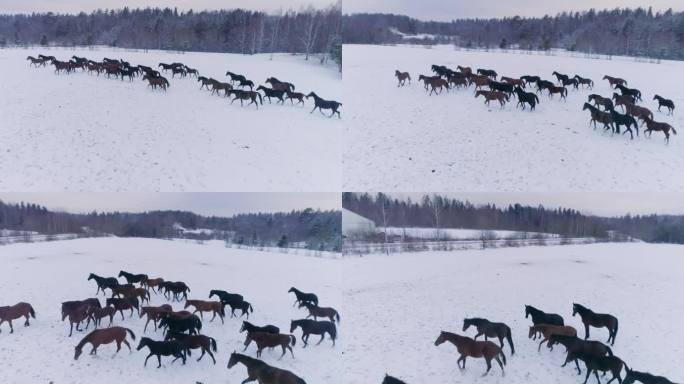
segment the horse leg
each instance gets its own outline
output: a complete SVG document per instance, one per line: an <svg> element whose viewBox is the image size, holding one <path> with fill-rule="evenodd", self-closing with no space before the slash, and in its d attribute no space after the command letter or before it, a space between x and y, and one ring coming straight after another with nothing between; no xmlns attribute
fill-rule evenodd
<svg viewBox="0 0 684 384"><path fill-rule="evenodd" d="M117 349L115 353L118 353L120 351L121 347L121 341L117 340L116 342L117 346Z"/></svg>
<svg viewBox="0 0 684 384"><path fill-rule="evenodd" d="M491 365L491 359L485 359L487 365L487 369L485 373L481 376L483 377L487 376L487 375L490 371L492 366Z"/></svg>
<svg viewBox="0 0 684 384"><path fill-rule="evenodd" d="M132 349L130 345L127 341L128 340L123 339L123 341L122 342L128 347L130 352L132 352Z"/></svg>
<svg viewBox="0 0 684 384"><path fill-rule="evenodd" d="M582 384L586 384L590 375L592 371L591 369L587 368L587 372L584 383ZM597 378L598 380L598 375Z"/></svg>
<svg viewBox="0 0 684 384"><path fill-rule="evenodd" d="M150 357L154 355L153 354L151 351L148 356L146 358L144 362L144 367L146 367L147 362Z"/></svg>
<svg viewBox="0 0 684 384"><path fill-rule="evenodd" d="M540 352L541 346L544 342L548 340L547 338L543 338L545 339L541 339L543 340L539 343L538 352Z"/></svg>
<svg viewBox="0 0 684 384"><path fill-rule="evenodd" d="M319 341L316 345L322 344L320 343L324 340L325 334L321 334L321 337Z"/></svg>
<svg viewBox="0 0 684 384"><path fill-rule="evenodd" d="M505 373L503 364L502 363L499 357L497 356L496 355L495 359L497 363L498 363L502 370L502 376Z"/></svg>
<svg viewBox="0 0 684 384"><path fill-rule="evenodd" d="M201 352L202 352L200 356L197 360L199 362L205 354L206 349L205 348L203 345L201 348Z"/></svg>
<svg viewBox="0 0 684 384"><path fill-rule="evenodd" d="M161 366L161 355L156 355L158 360L158 367L156 368L160 368ZM173 361L172 362L173 364Z"/></svg>
<svg viewBox="0 0 684 384"><path fill-rule="evenodd" d="M309 334L307 333L308 334L303 334L302 339L302 340L304 343L303 349L304 347L305 349L308 344Z"/></svg>
<svg viewBox="0 0 684 384"><path fill-rule="evenodd" d="M73 336L72 335L73 327L73 322L70 321L70 330L69 337ZM11 322L10 323L11 325Z"/></svg>
<svg viewBox="0 0 684 384"><path fill-rule="evenodd" d="M585 340L587 340L589 338L590 334L589 326L586 322L584 325L585 329Z"/></svg>
<svg viewBox="0 0 684 384"><path fill-rule="evenodd" d="M29 321L29 317L28 313L24 315L25 319L24 327L25 325L25 327L30 325Z"/></svg>

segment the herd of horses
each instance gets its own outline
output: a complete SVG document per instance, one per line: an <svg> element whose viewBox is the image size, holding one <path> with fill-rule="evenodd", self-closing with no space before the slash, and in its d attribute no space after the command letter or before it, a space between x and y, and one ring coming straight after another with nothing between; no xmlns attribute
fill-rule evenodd
<svg viewBox="0 0 684 384"><path fill-rule="evenodd" d="M555 82L543 79L535 75L527 75L517 78L498 75L495 70L478 68L474 73L472 68L459 66L454 70L442 65L432 65L431 69L434 75L419 75L418 79L423 82L423 87L429 95L442 93L443 89L466 88L474 85L474 98L482 96L487 107L491 101L498 102L502 109L513 97L517 98L516 108L521 106L524 111L527 104L532 112L540 102L539 94L547 92L549 99L558 94L561 99L567 100L568 89L577 90L581 88L593 89L594 81L576 74L572 76L554 71ZM620 127L625 126L623 134L629 132L632 140L634 136L632 126L639 135L639 119L646 128L643 133L663 132L666 143L669 143L670 133L676 134L676 129L667 123L654 120L654 114L647 108L637 104L642 101L641 91L635 88L628 88L626 80L606 75L602 79L608 81L611 88L621 93L614 92L609 98L596 94L590 94L587 101L583 106L583 110L589 110L591 114L590 124L602 123L605 130L610 129L613 134L620 134ZM675 106L673 101L656 94L652 99L658 103L658 111L665 107L669 116L673 114ZM412 81L409 73L395 70L395 76L398 81L397 87L401 87ZM623 113L616 110L619 105Z"/></svg>
<svg viewBox="0 0 684 384"><path fill-rule="evenodd" d="M126 320L124 313L129 311L129 319L137 312L139 318L147 317L142 333L146 333L149 322L153 324L155 333L161 329L163 338L156 340L149 337L141 337L136 349L138 351L147 348L149 352L144 361L144 367L150 358L155 356L158 362L157 368L161 367L162 357L173 357L172 363L180 359L184 365L194 349L200 351L199 361L207 354L216 365L215 353L218 349L216 339L202 333L204 313L212 314L211 322L218 316L223 325L227 306L231 309L231 317L245 317L239 332L246 333L243 352L253 343L257 346L256 359L234 351L229 358L228 369L239 363L246 366L249 376L244 382L255 380L262 384L305 384L304 380L293 373L267 364L259 359L264 349L282 347L281 359L289 352L294 359L293 348L297 341L295 330L302 329L301 340L305 349L311 335L320 336L319 344L328 336L334 347L337 336L336 323L340 323L340 315L335 308L320 306L317 294L303 292L294 287L287 291L295 295L294 306L306 309L308 316L290 322L289 333L281 333L280 328L272 324L258 325L249 322L249 314L254 311L252 304L245 300L243 295L222 290L211 290L208 296L210 300L187 299L191 289L184 281L169 281L162 278L150 278L145 274L134 274L121 270L117 277L106 277L91 273L86 280L96 283L96 297L79 300L66 301L61 304L61 320L70 322L69 337L76 331L86 331L92 322L95 329L82 338L74 348L74 359L78 360L87 344L91 345L90 355L95 355L101 345L116 344L116 354L125 346L132 352L133 348L129 342L136 340L136 334L127 327L113 325L118 313L122 322ZM9 322L10 333L14 333L12 321L24 317L26 326L30 326L29 319L37 317L33 308L29 303L22 302L12 306L0 307L0 325ZM151 294L160 295L168 302L159 306L150 306ZM183 309L174 310L172 303L183 303ZM101 291L106 298L104 307L98 297ZM109 320L106 327L102 327L101 319ZM240 315L235 314L235 310L240 310Z"/></svg>
<svg viewBox="0 0 684 384"><path fill-rule="evenodd" d="M312 91L307 94L295 91L295 87L291 82L281 81L274 77L267 78L265 83L271 86L261 85L255 88L255 83L242 75L227 71L225 75L231 79L227 82L223 82L210 77L200 76L199 71L180 62L168 63L159 63L156 69L143 65L133 65L122 59L114 59L106 58L98 62L83 57L73 56L67 61L61 61L53 56L47 56L39 54L37 58L30 56L26 57L30 66L39 67L45 67L49 64L54 66L56 74L64 73L68 74L73 73L80 69L85 72L123 80L127 77L130 82L138 75L154 90L158 88L165 91L170 87L170 82L161 73L170 73L173 79L177 75L181 78L194 76L200 84L200 89L205 87L213 94L223 95L231 99L231 104L239 100L242 107L245 101L249 101L248 106L253 104L258 110L259 104L263 105L263 99L267 98L270 105L272 98L282 105L288 99L293 105L295 100L298 104L305 105L305 99L313 99L314 107L310 113L318 109L322 115L326 109L331 111L329 117L337 116L341 118L339 109L343 104L337 101L324 99Z"/></svg>
<svg viewBox="0 0 684 384"><path fill-rule="evenodd" d="M608 372L613 376L607 383L617 380L621 384L631 384L637 381L644 384L675 384L664 377L632 369L620 358L614 354L612 348L615 343L619 327L619 322L616 316L605 313L598 313L580 304L572 303L572 317L579 315L584 328L584 338L578 337L577 329L566 324L562 316L558 314L545 312L530 305L525 305L525 318L530 318L532 323L528 331L528 338L534 340L540 339L538 347L539 352L544 342L551 352L556 345L562 345L566 351L566 357L562 367L574 362L578 375L581 375L580 360L584 364L586 373L583 384L586 384L592 372L600 384L599 371L605 376ZM459 355L457 363L460 370L465 370L466 357L484 359L487 367L484 377L492 369L492 360L496 362L504 375L504 368L507 363L504 351L504 340L506 340L510 349L511 356L515 354L511 328L504 323L490 321L483 318L466 318L463 323L462 332L466 332L472 326L477 333L472 337L442 330L434 343L436 347L447 341L455 346ZM589 340L591 327L607 329L609 336L605 344L599 341ZM382 384L407 384L397 378L386 374ZM479 336L484 336L484 340L477 340ZM498 340L498 344L489 340L488 339ZM625 376L621 376L624 370Z"/></svg>

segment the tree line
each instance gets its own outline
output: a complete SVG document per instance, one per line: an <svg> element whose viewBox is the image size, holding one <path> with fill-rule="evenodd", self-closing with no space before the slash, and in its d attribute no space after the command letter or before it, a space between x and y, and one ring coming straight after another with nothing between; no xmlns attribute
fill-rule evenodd
<svg viewBox="0 0 684 384"><path fill-rule="evenodd" d="M326 54L321 56L323 61L330 57L341 63L341 1L324 8L309 8L298 10L288 10L273 14L243 9L220 10L196 12L192 10L180 11L176 8L159 8L100 10L89 13L69 14L41 13L0 15L0 46L15 45L32 45L87 46L100 45L124 48L222 52L251 54L281 52L305 54L307 59L313 54Z"/></svg>
<svg viewBox="0 0 684 384"><path fill-rule="evenodd" d="M534 17L522 17L518 16L495 19L457 19L449 22L423 21L406 16L390 14L353 14L343 16L343 35L345 44L390 44L404 42L424 44L451 44L467 48L518 48L528 50L548 50L555 48L591 53L633 56L680 60L684 60L684 12L675 12L671 9L664 12L655 12L650 8L598 10L593 9L582 12L564 12L554 16ZM409 35L425 34L434 35L405 40L398 32Z"/></svg>
<svg viewBox="0 0 684 384"><path fill-rule="evenodd" d="M343 194L342 204L344 208L359 214L373 221L380 226L404 227L461 228L487 230L507 230L523 232L536 232L551 233L569 237L585 237L608 238L615 232L650 242L684 243L684 215L645 215L613 217L603 217L583 214L577 210L569 208L547 208L541 205L531 206L516 204L500 207L493 204L478 205L436 194L423 196L418 202L409 198L403 199L394 198L382 193L375 194L347 192Z"/></svg>
<svg viewBox="0 0 684 384"><path fill-rule="evenodd" d="M307 209L273 213L252 213L240 214L229 217L205 216L190 212L169 210L138 213L114 212L93 212L85 214L52 211L43 206L30 203L21 203L11 204L0 201L0 229L37 232L41 234L79 234L96 236L111 235L124 237L173 238L188 238L200 240L219 239L233 243L254 246L302 247L315 250L336 251L341 250L341 212L333 210L321 210ZM209 231L191 231L205 228Z"/></svg>

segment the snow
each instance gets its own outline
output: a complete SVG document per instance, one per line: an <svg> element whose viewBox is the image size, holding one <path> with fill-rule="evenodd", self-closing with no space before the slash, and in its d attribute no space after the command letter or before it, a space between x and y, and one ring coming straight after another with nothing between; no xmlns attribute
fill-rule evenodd
<svg viewBox="0 0 684 384"><path fill-rule="evenodd" d="M226 71L242 73L259 85L271 76L294 83L298 92L314 91L323 98L341 100L341 76L335 67L320 65L317 58L306 62L301 55L276 54L271 61L268 55L244 55L213 53L186 53L99 48L93 49L29 48L0 49L0 117L0 190L139 191L306 191L337 190L341 182L340 147L342 120L328 118L318 113L309 114L314 102L309 99L304 106L266 104L257 111L253 105L248 108L201 90L194 78L170 79L169 92L153 91L139 78L131 83L78 72L70 75L55 75L51 66L37 69L29 66L26 56L42 53L65 60L74 55L100 60L104 57L122 58L132 63L156 67L159 62L181 62L198 69L200 74L227 82Z"/></svg>
<svg viewBox="0 0 684 384"><path fill-rule="evenodd" d="M620 327L613 351L632 368L667 377L675 382L682 382L681 357L684 351L680 341L684 335L684 329L678 325L684 313L679 293L684 272L682 256L684 247L676 245L657 245L642 243L603 244L494 249L482 251L444 252L357 257L345 259L344 278L345 328L355 330L345 344L346 384L379 383L386 373L402 378L409 384L428 383L498 383L515 384L534 383L579 384L582 380L571 367L560 368L566 356L562 347L550 352L544 348L538 354L537 343L526 338L531 321L524 318L524 305L529 304L547 311L561 314L567 323L584 334L580 318L572 316L572 302L582 303L598 312L606 312L618 316ZM436 348L433 344L442 329L462 334L462 318L476 316L507 323L511 328L517 353L511 358L508 346L504 348L508 362L505 378L496 365L488 377L480 378L487 367L481 359L468 358L465 372L461 374L456 365L458 354L454 346L447 343ZM592 339L604 342L609 335L605 329L592 329ZM471 337L476 333L470 328L466 333Z"/></svg>
<svg viewBox="0 0 684 384"><path fill-rule="evenodd" d="M241 350L244 334L238 333L242 320L226 318L225 326L204 316L203 333L218 339L217 365L212 365L208 356L197 362L195 352L184 367L179 361L171 365L169 358L163 358L161 370L150 360L146 369L142 367L147 350L130 352L125 348L114 356L115 347L109 345L100 347L97 358L84 353L77 362L73 360L73 348L86 333L80 332L68 337L68 323L60 321L60 305L62 301L93 297L96 289L94 282L85 280L90 272L115 277L120 270L185 281L191 288L189 298L207 299L209 290L218 289L241 293L253 304L255 311L249 318L256 324L274 324L289 334L289 320L306 317L305 311L291 307L295 297L286 291L293 285L303 290L316 292L324 305L332 306L340 311L343 321L339 328L338 345L333 349L328 339L320 345L302 349L299 329L295 333L298 338L293 360L289 355L277 362L279 351L264 351L262 358L268 363L292 371L310 383L334 383L342 376L341 355L347 332L344 322L346 308L342 306L341 277L336 260L288 254L227 249L218 242L210 242L200 245L189 242L146 239L126 239L110 237L28 244L17 244L0 247L0 290L2 294L2 305L24 301L31 303L36 311L37 319L31 319L31 327L23 327L21 322L15 322L15 333L10 336L7 324L1 325L0 342L0 358L3 362L0 379L4 383L92 383L95 376L98 383L109 384L128 382L153 383L238 383L247 377L246 369L240 365L228 370L226 366L229 354L235 350ZM162 338L161 331L148 330L143 334L144 320L135 318L115 319L114 324L131 328L137 336L134 350L140 337ZM161 295L152 294L152 305L160 305L166 302ZM255 357L256 349L252 345L246 353ZM173 309L180 310L182 305L174 302Z"/></svg>
<svg viewBox="0 0 684 384"><path fill-rule="evenodd" d="M659 64L620 60L598 60L579 57L532 55L495 52L459 51L447 46L433 47L344 45L344 84L346 115L344 130L343 190L426 191L462 190L469 191L587 191L606 190L639 191L684 189L684 180L678 171L684 167L684 115L677 108L673 117L657 111L657 103L651 99L655 93L674 100L676 107L684 105L684 94L676 79L684 69L684 62L663 61ZM552 71L593 78L595 90L570 90L567 102L542 97L536 112L515 109L515 101L502 110L498 106L486 107L481 99L473 98L473 88L428 97L418 80L418 74L431 74L431 64L445 65L455 69L457 65L495 69L499 74L514 77L530 74L553 80ZM639 137L632 141L626 136L615 137L589 126L589 114L581 108L590 93L613 95L607 81L601 79L605 73L626 78L630 87L642 90L644 100L642 104L654 112L655 120L667 122L680 131L680 136L672 136L669 145L665 145L663 133L654 133L652 138ZM410 86L398 88L394 70L409 71L413 80Z"/></svg>

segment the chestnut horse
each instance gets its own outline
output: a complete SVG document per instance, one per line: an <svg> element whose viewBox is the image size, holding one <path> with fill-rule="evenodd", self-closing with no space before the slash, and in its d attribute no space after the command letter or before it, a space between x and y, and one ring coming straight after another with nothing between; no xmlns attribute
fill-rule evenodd
<svg viewBox="0 0 684 384"><path fill-rule="evenodd" d="M88 319L86 325L86 330L91 320L92 320L96 329L100 324L102 319L108 316L110 320L109 325L111 327L116 310L113 306L108 306L103 308L93 307L89 307L88 312Z"/></svg>
<svg viewBox="0 0 684 384"><path fill-rule="evenodd" d="M241 382L246 383L252 381L258 381L259 384L306 384L305 381L289 371L271 366L261 360L252 358L243 354L240 354L234 351L230 356L227 368L230 369L238 363L245 365L249 377Z"/></svg>
<svg viewBox="0 0 684 384"><path fill-rule="evenodd" d="M611 87L614 87L616 85L627 85L627 81L621 78L613 77L606 75L603 78L603 80L608 80L610 84Z"/></svg>
<svg viewBox="0 0 684 384"><path fill-rule="evenodd" d="M405 85L405 82L407 79L410 85L411 79L411 78L408 72L400 72L399 70L395 70L395 76L397 77L398 81L398 87L401 86Z"/></svg>
<svg viewBox="0 0 684 384"><path fill-rule="evenodd" d="M223 325L225 315L223 303L220 301L214 301L192 300L186 300L184 308L185 309L192 305L195 309L192 314L199 312L202 320L203 320L203 312L213 312L213 316L210 321L214 320L217 314L218 314Z"/></svg>
<svg viewBox="0 0 684 384"><path fill-rule="evenodd" d="M319 307L307 302L303 302L299 304L299 308L306 307L309 313L309 315L305 318L314 317L314 320L317 320L317 317L325 317L329 318L331 322L335 322L335 319L339 324L340 320L340 316L338 312L334 308L328 307Z"/></svg>
<svg viewBox="0 0 684 384"><path fill-rule="evenodd" d="M465 361L468 356L476 358L484 358L487 365L487 369L483 376L487 375L491 369L491 360L494 359L502 369L502 374L504 371L504 366L506 363L506 359L502 349L491 341L477 341L469 337L463 336L445 331L441 331L440 335L434 343L435 346L439 346L446 341L448 341L455 345L460 355L457 364L461 370L465 369ZM459 362L463 363L462 368Z"/></svg>
<svg viewBox="0 0 684 384"><path fill-rule="evenodd" d="M288 349L291 353L291 354L294 359L293 351L291 347L296 345L296 337L291 334L277 334L262 332L248 332L245 342L246 348L253 340L257 346L257 357L261 357L263 349L279 346L282 348L282 353L279 359L282 359Z"/></svg>
<svg viewBox="0 0 684 384"><path fill-rule="evenodd" d="M103 344L109 344L116 341L117 347L116 353L120 351L122 342L131 350L131 346L126 339L126 333L130 334L131 338L135 340L135 334L130 329L121 327L109 327L111 328L97 329L88 334L79 342L75 348L74 360L78 360L86 343L91 343L93 347L90 353L92 355L96 355L98 347Z"/></svg>
<svg viewBox="0 0 684 384"><path fill-rule="evenodd" d="M485 103L488 107L490 101L495 100L499 101L502 108L504 107L505 103L510 98L505 93L497 91L487 91L479 90L475 92L475 98L481 95L485 97Z"/></svg>
<svg viewBox="0 0 684 384"><path fill-rule="evenodd" d="M139 317L141 318L147 314L147 320L145 324L144 333L150 321L153 321L155 332L157 329L157 322L165 316L173 311L172 307L168 304L164 304L164 305L156 307L148 306L142 306L140 312Z"/></svg>
<svg viewBox="0 0 684 384"><path fill-rule="evenodd" d="M65 312L69 320L70 326L70 330L69 337L71 337L73 332L74 324L76 324L76 330L80 332L81 330L79 329L81 322L89 318L89 314L88 310L92 306L88 304L83 304L78 307L71 309L67 309Z"/></svg>
<svg viewBox="0 0 684 384"><path fill-rule="evenodd" d="M571 326L562 326L546 324L538 324L529 327L529 332L528 337L535 340L540 333L543 337L539 344L538 351L541 351L541 346L544 342L548 341L551 335L577 336L577 332L575 328Z"/></svg>
<svg viewBox="0 0 684 384"><path fill-rule="evenodd" d="M0 325L6 321L9 323L10 329L10 333L14 333L13 328L12 321L21 317L25 317L25 321L24 325L25 327L30 325L29 320L29 316L35 319L35 312L31 304L24 302L20 302L16 304L11 306L4 306L0 307Z"/></svg>
<svg viewBox="0 0 684 384"><path fill-rule="evenodd" d="M652 131L661 131L665 134L666 143L669 143L669 137L670 139L669 131L671 130L673 134L677 134L676 129L669 124L662 122L657 122L645 116L643 120L648 128L643 133L649 133L650 138Z"/></svg>

